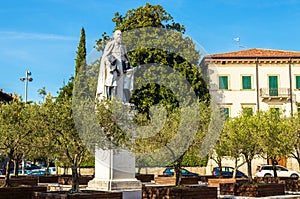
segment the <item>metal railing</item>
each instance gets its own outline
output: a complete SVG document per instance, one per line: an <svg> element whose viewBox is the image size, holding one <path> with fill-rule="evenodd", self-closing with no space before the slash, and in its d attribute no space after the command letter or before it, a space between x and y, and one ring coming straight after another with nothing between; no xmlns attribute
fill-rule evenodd
<svg viewBox="0 0 300 199"><path fill-rule="evenodd" d="M288 88L261 88L260 91L260 96L263 97L270 98L275 97L273 98L282 97L286 98L290 97L290 89Z"/></svg>

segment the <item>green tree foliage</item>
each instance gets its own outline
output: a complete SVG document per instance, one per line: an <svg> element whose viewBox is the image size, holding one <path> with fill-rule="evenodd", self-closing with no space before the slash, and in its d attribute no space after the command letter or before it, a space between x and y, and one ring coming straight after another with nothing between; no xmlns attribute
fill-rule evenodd
<svg viewBox="0 0 300 199"><path fill-rule="evenodd" d="M296 142L293 142L296 136L295 119L283 117L279 113L271 109L271 110L265 112L261 110L254 115L251 115L244 113L237 117L227 120L224 127L219 143L215 147L216 154L220 154L218 159L220 163L223 156L229 156L236 160L242 156L247 165L249 181L252 181L251 163L255 156L260 156L269 159L274 167L274 175L277 176L275 167L279 158L286 157L291 153L295 155L294 151Z"/></svg>
<svg viewBox="0 0 300 199"><path fill-rule="evenodd" d="M37 105L26 104L20 101L13 100L12 102L6 103L0 102L0 135L1 139L0 148L1 152L7 159L6 171L5 178L5 186L9 186L9 165L13 160L15 163L15 171L17 171L17 167L17 163L28 154L30 150L34 145L36 139L37 132L35 128L37 122L35 121L34 116L36 112ZM17 176L17 172L15 173Z"/></svg>
<svg viewBox="0 0 300 199"><path fill-rule="evenodd" d="M86 44L85 31L83 27L82 26L80 40L78 47L76 60L75 71L75 76L77 75L80 68L81 67L86 65Z"/></svg>
<svg viewBox="0 0 300 199"><path fill-rule="evenodd" d="M72 192L79 192L79 183L78 179L79 175L78 171L80 167L82 161L89 156L88 150L80 138L77 125L75 125L72 102L74 93L75 81L80 83L83 79L79 77L87 77L88 75L86 69L87 65L86 64L85 30L82 27L81 32L80 40L77 52L76 62L75 69L75 78L71 77L67 85L60 89L60 93L56 100L54 108L58 111L58 115L54 116L61 121L56 125L56 139L55 139L58 144L59 150L61 153L59 154L60 160L64 165L70 165L72 169ZM80 94L86 93L86 90L81 90ZM80 71L85 71L80 75L79 76ZM73 104L76 104L76 100L74 103Z"/></svg>
<svg viewBox="0 0 300 199"><path fill-rule="evenodd" d="M216 162L217 166L220 168L222 168L222 157L223 159L226 155L227 157L227 149L225 144L222 140L223 132L222 132L220 140L218 140L218 141L214 147L214 150L211 151L209 155L212 160ZM222 169L220 169L220 175L222 175Z"/></svg>
<svg viewBox="0 0 300 199"><path fill-rule="evenodd" d="M291 153L291 157L296 159L298 163L298 164L300 168L300 118L295 116L290 118L289 119L290 124L291 122L292 128L291 135L292 137L290 141L291 142L293 143L294 148L292 152Z"/></svg>
<svg viewBox="0 0 300 199"><path fill-rule="evenodd" d="M159 5L155 6L147 3L144 7L142 6L137 9L128 10L124 17L118 13L116 13L112 21L116 23L115 29L121 30L123 33L123 40L129 51L128 53L132 66L138 66L150 64L167 65L180 72L187 80L191 85L194 91L199 98L207 97L208 90L207 89L198 66L201 54L195 48L195 43L188 37L184 37L183 34L185 30L184 26L174 22L173 17L168 13ZM165 87L158 85L145 85L145 88L140 95L152 96L152 101L143 104L149 104L147 108L143 108L140 102L138 100L141 98L137 95L132 99L136 105L138 105L139 110L149 110L149 106L156 103L164 97L160 96L167 91ZM109 39L104 33L97 43L98 49L102 49L104 47L100 47Z"/></svg>
<svg viewBox="0 0 300 199"><path fill-rule="evenodd" d="M88 157L89 153L86 147L82 142L77 131L72 114L72 99L65 99L65 101L61 102L55 104L53 112L56 113L55 117L60 121L55 124L55 133L56 131L55 142L57 143L56 150L59 151L59 161L71 166L72 172L72 186L71 190L74 192L79 192L79 182L78 180L79 176L78 169L81 163L85 157Z"/></svg>
<svg viewBox="0 0 300 199"><path fill-rule="evenodd" d="M200 52L196 50L196 46L192 39L183 35L185 31L185 26L175 22L172 16L159 5L147 4L136 9L128 10L124 16L117 13L112 20L115 24L115 30L121 30L123 33L123 40L128 50L128 54L135 73L135 77L134 84L136 89L134 93L131 97L131 101L137 108L136 123L141 126L150 125L153 132L149 131L149 135L156 133L155 136L151 136L147 139L137 137L135 150L144 152L155 151L162 147L167 146L171 140L173 140L183 120L187 121L190 120L190 127L201 126L196 134L191 135L188 131L191 129L185 124L187 134L180 139L186 139L190 141L188 145L180 146L183 142L178 141L178 151L169 150L170 156L174 161L176 173L179 177L176 184L179 184L181 172L179 172L185 155L197 151L188 149L195 147L201 148L200 143L206 133L210 119L210 111L204 111L208 116L197 113L195 118L183 118L182 111L190 105L193 97L185 93L192 90L198 100L203 101L196 106L200 106L201 111L205 109L209 110L209 102L205 101L209 99L208 90L204 81L202 75L199 65L199 61L201 56ZM167 117L164 124L160 124L158 120L154 119L159 115L151 113L152 106L160 105L166 110L165 114ZM110 38L104 33L97 43L96 49L103 49L104 45ZM179 81L176 72L187 81L191 88L190 89L184 81ZM109 132L115 133L120 131L111 126ZM157 160L165 157L150 157L151 160ZM145 128L141 128L144 135L148 132ZM179 154L179 150L182 152L180 156L172 155L172 153ZM169 66L173 71L169 70L163 66ZM144 77L148 78L149 82L144 82ZM179 90L187 92L178 94ZM160 84L159 81L165 81L165 83ZM140 164L147 164L141 160ZM149 158L144 157L144 160L149 160Z"/></svg>
<svg viewBox="0 0 300 199"><path fill-rule="evenodd" d="M63 101L65 97L66 98L67 97L68 98L72 98L73 93L74 81L74 77L71 77L66 85L65 84L62 88L58 89L60 90L58 93L57 99L55 100L59 101Z"/></svg>
<svg viewBox="0 0 300 199"><path fill-rule="evenodd" d="M248 172L249 181L252 181L252 171L251 164L252 166L252 161L256 155L260 155L262 151L261 146L256 143L259 138L260 134L260 130L264 124L262 122L260 119L260 113L250 117L248 113L243 113L242 115L226 121L225 124L222 135L221 140L225 149L228 153L226 155L230 156L236 160L236 164L238 159L242 156L246 163ZM237 168L242 165L236 165L235 170Z"/></svg>
<svg viewBox="0 0 300 199"><path fill-rule="evenodd" d="M43 101L44 101L47 94L45 86L44 86L40 89L38 89L38 92L41 97L42 97Z"/></svg>
<svg viewBox="0 0 300 199"><path fill-rule="evenodd" d="M115 30L117 29L122 31L126 31L134 28L149 27L154 27L165 28L175 30L184 33L185 31L185 27L174 21L172 16L159 5L152 5L148 3L146 3L146 4L143 8L142 6L137 9L134 9L128 10L125 16L120 15L117 11L115 14L115 16L112 20L116 25Z"/></svg>
<svg viewBox="0 0 300 199"><path fill-rule="evenodd" d="M260 137L259 142L263 152L272 163L274 170L274 177L278 177L277 176L275 165L278 164L278 159L288 156L293 150L293 144L291 141L293 137L292 130L293 132L293 127L287 118L279 116L281 114L275 110L271 109L269 111L258 114L259 119L262 125L258 132Z"/></svg>
<svg viewBox="0 0 300 199"><path fill-rule="evenodd" d="M51 162L55 162L59 155L57 148L58 148L58 143L56 139L57 134L56 125L60 123L61 121L59 117L57 117L58 113L57 105L52 97L49 92L43 103L39 105L39 107L34 114L34 117L36 121L35 129L38 134L35 145L31 150L29 155L26 159L37 160L44 160L47 164L47 168L49 168ZM45 170L48 172L48 169Z"/></svg>
<svg viewBox="0 0 300 199"><path fill-rule="evenodd" d="M85 31L83 27L81 30L81 34L79 43L77 51L76 61L75 68L75 78L80 69L86 67L86 44ZM66 85L63 86L60 90L58 94L59 94L57 98L58 101L63 100L65 97L72 98L73 93L74 81L74 77L71 77Z"/></svg>

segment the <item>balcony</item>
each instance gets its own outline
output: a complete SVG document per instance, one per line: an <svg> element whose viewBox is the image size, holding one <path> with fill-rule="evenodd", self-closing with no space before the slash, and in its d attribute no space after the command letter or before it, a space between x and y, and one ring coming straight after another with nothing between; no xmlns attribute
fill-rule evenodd
<svg viewBox="0 0 300 199"><path fill-rule="evenodd" d="M286 100L290 98L290 89L288 88L261 88L260 91L260 97L270 99L268 100L274 99L278 99L282 100L284 99Z"/></svg>

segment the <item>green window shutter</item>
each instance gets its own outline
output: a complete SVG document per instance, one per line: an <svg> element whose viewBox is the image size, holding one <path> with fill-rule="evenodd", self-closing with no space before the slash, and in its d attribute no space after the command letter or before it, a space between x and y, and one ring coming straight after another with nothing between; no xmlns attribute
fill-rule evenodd
<svg viewBox="0 0 300 199"><path fill-rule="evenodd" d="M219 89L223 89L228 90L228 76L219 76Z"/></svg>
<svg viewBox="0 0 300 199"><path fill-rule="evenodd" d="M246 107L244 108L243 109L243 114L244 114L248 116L252 116L253 114L253 109L250 107Z"/></svg>
<svg viewBox="0 0 300 199"><path fill-rule="evenodd" d="M252 89L251 82L251 76L242 76L242 88L245 89Z"/></svg>
<svg viewBox="0 0 300 199"><path fill-rule="evenodd" d="M296 76L296 89L300 89L300 76Z"/></svg>
<svg viewBox="0 0 300 199"><path fill-rule="evenodd" d="M223 112L225 119L228 119L230 116L230 112L229 108L223 108Z"/></svg>
<svg viewBox="0 0 300 199"><path fill-rule="evenodd" d="M270 96L278 96L278 77L276 76L269 76L269 92Z"/></svg>
<svg viewBox="0 0 300 199"><path fill-rule="evenodd" d="M300 107L297 107L298 118L300 118Z"/></svg>

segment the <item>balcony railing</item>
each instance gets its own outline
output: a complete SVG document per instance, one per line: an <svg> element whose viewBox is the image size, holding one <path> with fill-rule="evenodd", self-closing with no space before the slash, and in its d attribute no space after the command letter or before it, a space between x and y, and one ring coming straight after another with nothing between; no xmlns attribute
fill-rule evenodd
<svg viewBox="0 0 300 199"><path fill-rule="evenodd" d="M264 98L289 98L290 96L290 89L288 88L261 88L260 91L260 96Z"/></svg>

